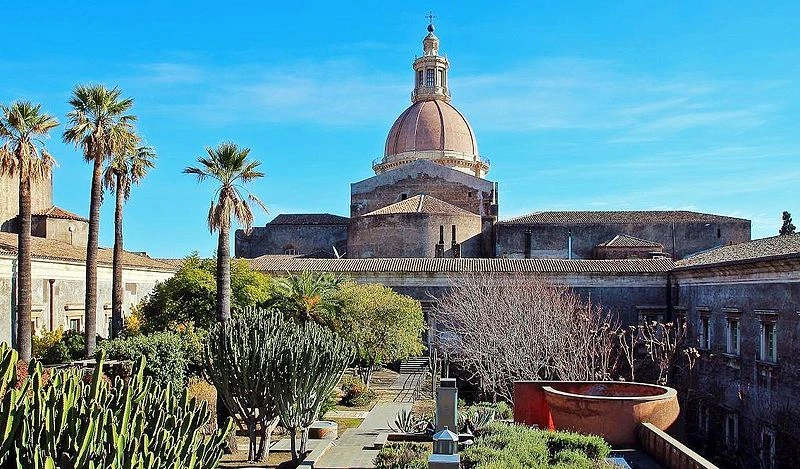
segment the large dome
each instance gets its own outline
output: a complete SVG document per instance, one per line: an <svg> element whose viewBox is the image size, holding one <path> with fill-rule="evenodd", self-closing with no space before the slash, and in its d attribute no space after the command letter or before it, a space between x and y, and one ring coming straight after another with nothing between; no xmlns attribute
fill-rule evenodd
<svg viewBox="0 0 800 469"><path fill-rule="evenodd" d="M457 109L447 102L436 100L415 102L400 115L393 125L387 137L384 156L389 157L409 152L432 151L445 151L462 153L465 157L473 157L479 154L476 141L472 128L464 117Z"/></svg>
<svg viewBox="0 0 800 469"><path fill-rule="evenodd" d="M463 115L450 104L450 95L447 76L449 63L446 57L438 55L439 40L433 33L433 25L428 25L428 34L423 41L424 55L416 58L413 64L415 76L415 86L411 98L413 104L404 111L393 124L387 138L383 157L373 161L373 169L379 174L418 160L428 160L479 177L484 177L489 168L489 162L479 156L477 144L473 130Z"/></svg>

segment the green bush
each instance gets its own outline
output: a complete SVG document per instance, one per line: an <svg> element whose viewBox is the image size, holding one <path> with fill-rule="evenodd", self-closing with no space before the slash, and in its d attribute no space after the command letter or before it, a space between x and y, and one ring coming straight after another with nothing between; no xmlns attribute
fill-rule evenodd
<svg viewBox="0 0 800 469"><path fill-rule="evenodd" d="M604 460L611 449L600 437L582 435L566 432L549 432L522 426L509 425L498 422L493 422L487 426L483 433L475 440L475 444L465 450L462 454L463 465L467 469L523 468L540 469L555 467L563 469L591 469L605 466Z"/></svg>
<svg viewBox="0 0 800 469"><path fill-rule="evenodd" d="M19 390L13 385L21 377L17 375L17 352L0 343L0 418L4 431L0 433L0 467L63 469L90 467L100 469L124 468L133 469L164 468L217 468L233 424L230 419L225 428L208 435L202 433L202 428L212 417L206 404L188 398L186 389L166 390L141 373L135 373L127 383L119 377L112 383L102 375L102 353L93 372L84 374L80 369L53 370L48 380L40 363L31 363L28 376L21 381ZM138 366L140 370L145 365L143 360Z"/></svg>
<svg viewBox="0 0 800 469"><path fill-rule="evenodd" d="M85 348L85 339L83 335L75 331L70 330L64 331L60 328L51 332L45 332L40 335L33 335L33 355L44 364L58 364L65 363L84 358Z"/></svg>
<svg viewBox="0 0 800 469"><path fill-rule="evenodd" d="M585 435L569 432L553 432L548 435L547 443L550 454L555 455L564 452L577 452L585 455L591 460L604 459L609 455L610 447L601 437L592 435Z"/></svg>
<svg viewBox="0 0 800 469"><path fill-rule="evenodd" d="M98 354L104 352L109 359L120 360L126 360L137 362L143 357L147 359L144 371L146 375L150 376L161 385L172 384L174 390L184 386L187 378L187 371L189 362L187 356L187 346L184 340L179 334L171 332L161 332L148 335L140 335L103 341L98 344Z"/></svg>
<svg viewBox="0 0 800 469"><path fill-rule="evenodd" d="M342 380L341 385L342 397L341 401L343 405L354 407L360 407L367 406L373 402L377 397L375 392L367 387L360 378L352 376L345 376Z"/></svg>
<svg viewBox="0 0 800 469"><path fill-rule="evenodd" d="M393 443L383 447L380 452L376 455L374 462L376 469L428 469L428 458L431 452L430 448L426 444L420 443Z"/></svg>

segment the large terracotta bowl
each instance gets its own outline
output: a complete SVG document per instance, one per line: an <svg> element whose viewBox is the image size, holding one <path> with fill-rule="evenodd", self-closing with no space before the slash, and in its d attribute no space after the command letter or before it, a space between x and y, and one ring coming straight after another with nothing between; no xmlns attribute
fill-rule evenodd
<svg viewBox="0 0 800 469"><path fill-rule="evenodd" d="M677 420L679 409L676 392L673 388L641 383L619 382L572 382L534 381L515 383L514 415L517 422L531 424L535 423L551 429L568 430L601 436L611 445L617 447L630 447L637 444L637 429L640 423L648 422L665 431Z"/></svg>

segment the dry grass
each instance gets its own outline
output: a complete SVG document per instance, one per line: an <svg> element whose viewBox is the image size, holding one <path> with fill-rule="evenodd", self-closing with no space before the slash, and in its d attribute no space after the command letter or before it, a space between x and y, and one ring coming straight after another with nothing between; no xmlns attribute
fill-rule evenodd
<svg viewBox="0 0 800 469"><path fill-rule="evenodd" d="M332 421L337 423L338 427L338 435L341 436L346 429L352 428L356 428L361 425L364 419L356 418L331 418L326 420Z"/></svg>

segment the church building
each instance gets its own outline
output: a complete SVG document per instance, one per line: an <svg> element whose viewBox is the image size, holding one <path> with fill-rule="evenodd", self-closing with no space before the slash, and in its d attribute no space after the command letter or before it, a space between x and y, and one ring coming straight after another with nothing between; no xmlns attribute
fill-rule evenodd
<svg viewBox="0 0 800 469"><path fill-rule="evenodd" d="M573 212L538 212L506 220L499 219L499 184L487 179L491 162L480 154L476 134L467 119L452 103L448 74L450 65L448 58L440 53L440 42L431 23L422 42L424 53L413 61L413 87L410 106L401 113L389 130L383 156L371 162L375 176L351 184L349 218L330 214L281 214L265 226L254 228L249 234L237 230L235 249L237 257L254 258L265 255L288 255L312 258L483 258L642 259L666 257L676 260L708 249L750 240L750 221L733 217L685 211Z"/></svg>

